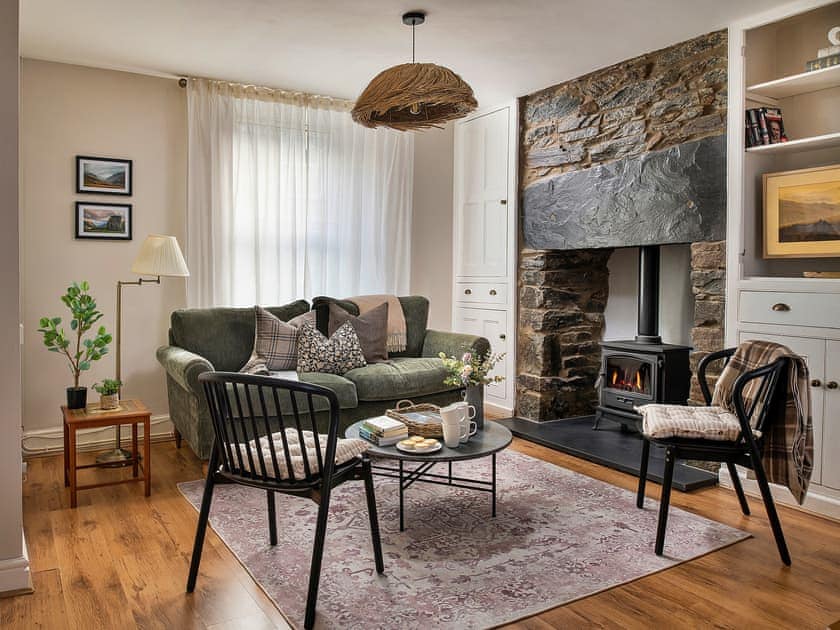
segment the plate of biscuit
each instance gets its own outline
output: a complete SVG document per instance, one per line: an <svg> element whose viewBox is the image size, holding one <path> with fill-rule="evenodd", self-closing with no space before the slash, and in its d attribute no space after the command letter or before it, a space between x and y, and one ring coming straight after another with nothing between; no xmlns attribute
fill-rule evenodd
<svg viewBox="0 0 840 630"><path fill-rule="evenodd" d="M429 453L438 451L442 448L442 444L439 440L432 438L424 438L420 436L413 436L396 443L396 448L402 452L411 453Z"/></svg>

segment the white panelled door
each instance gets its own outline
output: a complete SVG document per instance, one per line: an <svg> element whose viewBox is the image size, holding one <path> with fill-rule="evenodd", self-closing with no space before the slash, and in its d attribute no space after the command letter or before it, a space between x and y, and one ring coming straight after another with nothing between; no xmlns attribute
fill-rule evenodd
<svg viewBox="0 0 840 630"><path fill-rule="evenodd" d="M491 353L505 353L509 350L506 337L507 323L507 312L502 310L467 308L456 308L455 327L457 332L478 335L487 338L491 345ZM488 385L485 392L487 397L506 399L508 390L512 385L507 378L501 382ZM491 374L494 375L507 376L507 356L498 363Z"/></svg>
<svg viewBox="0 0 840 630"><path fill-rule="evenodd" d="M507 272L508 248L507 228L509 164L508 130L509 118L508 109L502 109L470 120L458 127L462 140L463 153L461 159L462 178L463 184L457 210L460 256L456 256L457 266L456 275L462 277L505 276Z"/></svg>
<svg viewBox="0 0 840 630"><path fill-rule="evenodd" d="M830 445L821 450L824 454L822 465L822 485L835 489L840 491L840 458L836 455L840 441L840 341L826 341L826 348L825 393L823 430L822 435L823 444Z"/></svg>

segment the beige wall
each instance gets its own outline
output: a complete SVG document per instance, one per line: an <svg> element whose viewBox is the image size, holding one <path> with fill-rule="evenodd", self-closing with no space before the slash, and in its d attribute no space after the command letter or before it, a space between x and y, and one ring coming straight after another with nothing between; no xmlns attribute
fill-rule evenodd
<svg viewBox="0 0 840 630"><path fill-rule="evenodd" d="M151 233L173 234L184 242L186 202L186 120L185 93L174 80L25 59L22 63L21 92L21 155L23 226L23 321L25 325L24 368L24 429L37 435L25 438L26 448L46 446L37 431L60 427L59 409L66 387L72 384L69 372L60 359L44 349L36 329L40 316L66 316L67 312L58 297L73 280L88 280L104 316L103 322L110 332L115 328L116 281L137 279L129 269L145 237ZM185 280L163 278L161 286L126 287L123 291L123 396L140 397L151 409L154 416L168 413L164 375L155 358L155 349L166 342L169 312L185 304ZM133 240L112 242L74 239L74 201L124 202L133 204ZM118 157L133 159L134 188L132 197L75 194L75 155ZM114 375L115 365L113 351L83 376L83 386Z"/></svg>
<svg viewBox="0 0 840 630"><path fill-rule="evenodd" d="M414 181L414 199L412 229L412 248L411 293L427 296L430 300L429 326L436 329L451 330L452 267L454 126L450 124L442 130L434 129L416 133L415 140Z"/></svg>
<svg viewBox="0 0 840 630"><path fill-rule="evenodd" d="M0 165L0 220L3 226L0 230L0 287L3 297L0 307L0 345L3 349L3 359L0 365L0 486L0 592L27 588L29 581L28 563L24 558L22 530L21 465L20 443L21 425L20 305L19 260L18 102L19 84L18 41L18 2L0 2Z"/></svg>

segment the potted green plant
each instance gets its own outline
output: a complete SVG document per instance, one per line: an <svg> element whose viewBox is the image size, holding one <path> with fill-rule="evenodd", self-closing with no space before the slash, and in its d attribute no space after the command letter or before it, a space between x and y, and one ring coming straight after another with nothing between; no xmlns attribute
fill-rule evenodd
<svg viewBox="0 0 840 630"><path fill-rule="evenodd" d="M107 410L117 409L119 406L119 393L120 389L123 384L119 379L103 379L102 383L95 383L92 388L100 394L100 409Z"/></svg>
<svg viewBox="0 0 840 630"><path fill-rule="evenodd" d="M64 328L59 326L63 320L59 317L40 319L38 332L42 334L44 344L50 352L55 352L63 355L73 376L73 387L67 387L67 408L77 409L86 407L87 389L79 386L81 372L89 370L92 362L101 359L108 351L108 344L112 342L112 337L103 326L99 326L91 338L84 337L104 315L97 308L96 300L89 293L89 285L86 280L79 283L74 282L60 299L70 311L72 316L70 322L71 336L67 334Z"/></svg>

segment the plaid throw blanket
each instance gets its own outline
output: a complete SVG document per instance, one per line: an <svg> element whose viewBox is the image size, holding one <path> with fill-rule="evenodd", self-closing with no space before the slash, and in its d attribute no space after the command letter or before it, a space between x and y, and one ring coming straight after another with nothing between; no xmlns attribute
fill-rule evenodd
<svg viewBox="0 0 840 630"><path fill-rule="evenodd" d="M808 368L803 359L784 346L772 342L751 340L740 344L720 375L713 394L712 404L723 407L734 413L733 394L734 383L741 374L773 362L782 357L791 358L788 373L787 393L785 406L773 417L768 417L764 435L764 447L762 461L769 481L786 486L801 505L806 495L813 465L813 438ZM760 379L754 379L743 390L746 409L758 393ZM752 416L757 418L759 409Z"/></svg>

